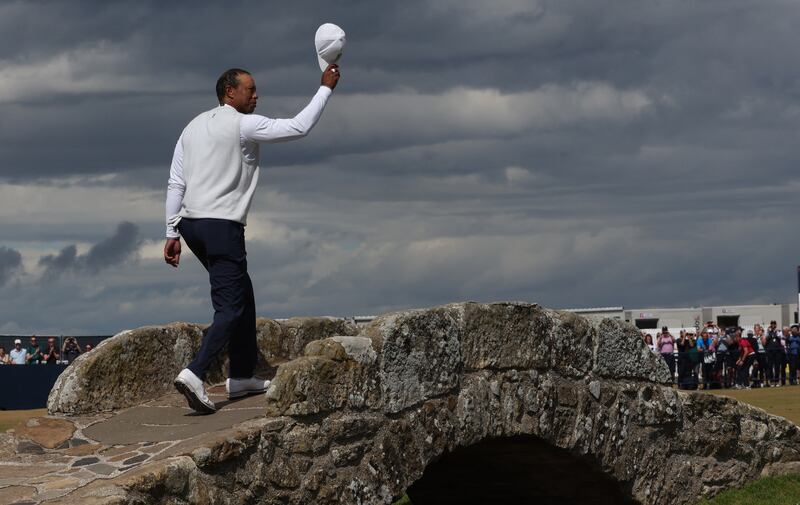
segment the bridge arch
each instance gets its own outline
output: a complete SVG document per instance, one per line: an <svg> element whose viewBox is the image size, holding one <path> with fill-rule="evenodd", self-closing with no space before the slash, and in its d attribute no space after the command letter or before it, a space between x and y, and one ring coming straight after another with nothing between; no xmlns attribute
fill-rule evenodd
<svg viewBox="0 0 800 505"><path fill-rule="evenodd" d="M515 436L495 439L487 439L474 445L454 450L428 466L421 477L410 486L407 493L415 505L462 505L496 503L534 503L544 505L632 505L636 503L625 486L610 477L592 461L532 436Z"/></svg>
<svg viewBox="0 0 800 505"><path fill-rule="evenodd" d="M680 393L669 386L669 374L664 363L643 344L636 329L613 319L594 323L572 313L554 311L523 303L464 303L384 315L359 330L308 341L301 354L280 365L265 398L265 414L216 437L215 442L160 463L147 474L147 484L135 479L118 484L135 496L171 503L240 503L391 504L416 483L425 483L425 472L454 455L522 441L529 451L583 462L631 499L644 504L688 503L769 472L797 467L800 460L800 432L794 424L732 400L708 395ZM54 392L51 405L72 405L81 392L65 378L59 388L71 395Z"/></svg>

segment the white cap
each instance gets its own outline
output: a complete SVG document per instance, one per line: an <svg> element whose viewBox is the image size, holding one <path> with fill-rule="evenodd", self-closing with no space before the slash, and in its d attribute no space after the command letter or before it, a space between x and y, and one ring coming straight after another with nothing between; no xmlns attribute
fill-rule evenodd
<svg viewBox="0 0 800 505"><path fill-rule="evenodd" d="M337 25L330 23L325 23L319 27L315 35L315 46L318 57L318 61L321 71L325 70L329 64L337 63L340 58L346 41L345 36L345 32Z"/></svg>
<svg viewBox="0 0 800 505"><path fill-rule="evenodd" d="M14 344L17 345L15 344L20 344L22 343L20 339L15 339Z"/></svg>

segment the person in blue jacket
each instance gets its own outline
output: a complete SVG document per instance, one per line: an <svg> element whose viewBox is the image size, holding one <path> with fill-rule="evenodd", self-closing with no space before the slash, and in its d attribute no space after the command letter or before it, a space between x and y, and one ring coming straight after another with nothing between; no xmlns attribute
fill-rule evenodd
<svg viewBox="0 0 800 505"><path fill-rule="evenodd" d="M797 378L798 360L800 353L800 327L796 324L791 326L790 334L787 340L787 355L789 363L789 379L790 385L797 385Z"/></svg>
<svg viewBox="0 0 800 505"><path fill-rule="evenodd" d="M703 389L710 389L712 385L716 359L716 345L713 339L705 329L703 329L696 343L697 351L701 354L703 359L702 363L703 385Z"/></svg>

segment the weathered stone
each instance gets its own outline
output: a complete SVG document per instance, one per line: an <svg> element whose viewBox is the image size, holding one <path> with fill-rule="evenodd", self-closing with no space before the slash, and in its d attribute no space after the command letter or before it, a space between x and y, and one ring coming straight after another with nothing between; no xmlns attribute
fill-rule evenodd
<svg viewBox="0 0 800 505"><path fill-rule="evenodd" d="M342 446L331 449L331 456L335 467L350 466L357 464L362 457L368 445L361 443L363 444L355 444L347 446Z"/></svg>
<svg viewBox="0 0 800 505"><path fill-rule="evenodd" d="M81 445L65 450L64 453L71 456L83 456L97 452L103 447L101 444L84 444L86 445Z"/></svg>
<svg viewBox="0 0 800 505"><path fill-rule="evenodd" d="M137 455L139 455L139 453L134 451L130 451L128 452L122 453L109 458L108 461L113 462L120 462L131 458Z"/></svg>
<svg viewBox="0 0 800 505"><path fill-rule="evenodd" d="M467 303L464 308L464 334L461 340L461 352L467 370L515 368L525 369L534 368L549 368L553 343L551 332L553 320L545 310L534 304L504 303L483 304Z"/></svg>
<svg viewBox="0 0 800 505"><path fill-rule="evenodd" d="M613 319L605 319L595 325L596 339L596 351L593 372L601 377L611 379L635 379L664 384L672 383L666 363L645 345L639 336L639 331L632 326Z"/></svg>
<svg viewBox="0 0 800 505"><path fill-rule="evenodd" d="M44 466L18 465L5 464L0 466L0 485L16 484L21 483L28 483L27 481L41 476L46 475L58 470L58 467Z"/></svg>
<svg viewBox="0 0 800 505"><path fill-rule="evenodd" d="M322 425L329 424L330 435L333 440L340 443L368 436L374 433L380 426L380 424L383 420L382 416L370 415L367 413L361 413L357 414L349 414L334 418L329 418L324 421Z"/></svg>
<svg viewBox="0 0 800 505"><path fill-rule="evenodd" d="M20 441L16 447L16 452L19 454L43 454L44 450L41 446L32 442L26 441Z"/></svg>
<svg viewBox="0 0 800 505"><path fill-rule="evenodd" d="M111 457L126 453L129 453L138 447L138 444L127 444L129 445L116 446L108 448L100 452L104 457Z"/></svg>
<svg viewBox="0 0 800 505"><path fill-rule="evenodd" d="M150 456L147 454L141 454L136 456L135 456L125 460L121 463L124 465L130 465L135 463L139 463L147 460Z"/></svg>
<svg viewBox="0 0 800 505"><path fill-rule="evenodd" d="M129 410L105 420L77 423L86 437L108 444L131 444L106 450L102 457L125 462L102 480L97 473L79 478L89 481L56 503L155 503L242 504L249 503L390 505L435 462L457 448L523 436L554 449L547 463L571 472L570 458L580 458L608 476L631 498L646 505L690 503L760 475L800 468L800 429L784 420L726 398L678 392L668 387L665 364L644 347L635 328L622 322L608 320L593 325L580 316L521 303L466 303L386 315L365 326L359 335L331 335L312 339L308 321L289 329L285 346L276 337L288 327L282 322L259 321L261 349L295 358L280 366L265 397L267 416L248 420L243 411L262 404L264 397L228 403L214 416L192 416L168 399ZM82 467L109 471L113 466L97 460ZM547 487L529 474L521 485Z"/></svg>
<svg viewBox="0 0 800 505"><path fill-rule="evenodd" d="M36 492L36 488L28 486L11 486L0 489L0 496L4 503L18 503L32 497Z"/></svg>
<svg viewBox="0 0 800 505"><path fill-rule="evenodd" d="M306 355L283 365L279 369L266 394L267 406L267 415L307 415L320 413L346 406L357 408L376 405L379 399L373 371L375 367L363 364L349 356L341 344L333 339L326 339L308 344L306 351Z"/></svg>
<svg viewBox="0 0 800 505"><path fill-rule="evenodd" d="M83 458L78 460L74 462L72 466L75 467L85 466L99 462L99 458L95 457L86 457L88 458Z"/></svg>
<svg viewBox="0 0 800 505"><path fill-rule="evenodd" d="M198 324L174 323L166 326L154 326L125 331L105 340L91 353L83 354L59 376L48 398L48 412L53 413L78 414L127 408L159 396L172 389L172 380L189 362L198 350L204 329ZM297 318L284 321L272 321L262 319L258 320L259 369L269 368L271 359L279 362L297 357L309 341L336 335L348 335L356 333L356 327L344 320L331 318ZM217 382L227 377L227 357L222 357L213 364L206 377L209 382Z"/></svg>
<svg viewBox="0 0 800 505"><path fill-rule="evenodd" d="M165 449L172 444L168 442L164 442L162 443L154 444L147 446L142 447L140 451L149 454L154 454L159 452Z"/></svg>
<svg viewBox="0 0 800 505"><path fill-rule="evenodd" d="M110 475L118 469L115 467L107 464L101 463L97 463L86 467L86 469L94 473L102 475Z"/></svg>
<svg viewBox="0 0 800 505"><path fill-rule="evenodd" d="M595 400L600 400L601 394L601 388L600 383L596 381L592 381L589 385L589 389L590 393Z"/></svg>
<svg viewBox="0 0 800 505"><path fill-rule="evenodd" d="M53 449L62 444L70 439L75 431L75 426L70 422L62 419L40 418L31 418L25 422L19 424L15 429L15 434L19 437L26 438L45 448Z"/></svg>
<svg viewBox="0 0 800 505"><path fill-rule="evenodd" d="M586 319L573 313L561 311L553 318L552 337L552 348L550 368L574 379L583 377L591 370L596 334L591 325Z"/></svg>
<svg viewBox="0 0 800 505"><path fill-rule="evenodd" d="M58 489L69 489L77 487L80 483L80 480L72 477L65 477L63 478L59 478L51 479L45 482L41 488L44 491L48 491Z"/></svg>
<svg viewBox="0 0 800 505"><path fill-rule="evenodd" d="M385 412L397 412L431 397L446 393L456 388L463 365L460 339L462 335L461 323L465 309L458 305L422 310L416 310L382 316L370 323L367 332L381 337L381 355L379 361L379 380L381 391L381 405Z"/></svg>

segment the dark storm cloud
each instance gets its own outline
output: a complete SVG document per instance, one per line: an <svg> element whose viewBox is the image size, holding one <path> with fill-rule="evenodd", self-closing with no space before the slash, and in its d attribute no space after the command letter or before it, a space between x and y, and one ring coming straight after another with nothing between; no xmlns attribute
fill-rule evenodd
<svg viewBox="0 0 800 505"><path fill-rule="evenodd" d="M22 257L19 251L8 247L0 247L0 287L5 284L21 271L22 267Z"/></svg>
<svg viewBox="0 0 800 505"><path fill-rule="evenodd" d="M57 278L63 272L77 268L77 247L73 244L66 246L57 253L59 254L43 256L39 261L39 265L45 268L43 279L48 281Z"/></svg>
<svg viewBox="0 0 800 505"><path fill-rule="evenodd" d="M70 271L86 272L90 274L95 274L99 271L121 263L136 255L142 240L140 234L139 229L135 224L128 222L123 222L118 225L115 234L95 244L84 254L78 256L76 245L69 245L60 250L58 254L42 256L39 260L39 265L44 269L43 280L53 280L65 272Z"/></svg>

